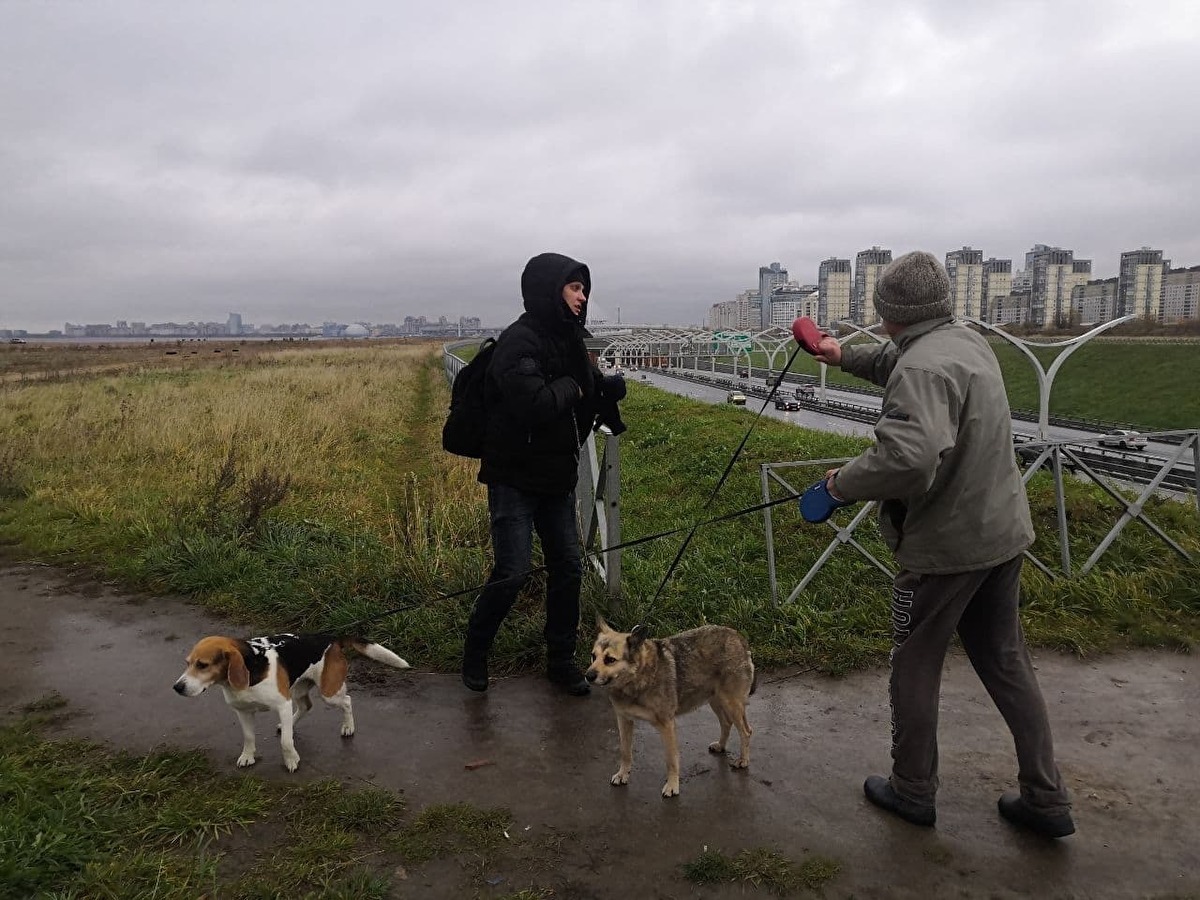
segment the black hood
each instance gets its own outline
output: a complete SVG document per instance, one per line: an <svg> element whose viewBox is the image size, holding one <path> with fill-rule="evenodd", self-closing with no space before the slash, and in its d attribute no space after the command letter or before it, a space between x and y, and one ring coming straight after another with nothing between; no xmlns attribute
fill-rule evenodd
<svg viewBox="0 0 1200 900"><path fill-rule="evenodd" d="M542 253L529 260L522 274L521 286L525 310L541 322L552 328L575 326L582 328L586 326L587 307L585 303L578 318L572 314L562 297L562 288L573 281L583 282L585 296L590 298L591 288L590 272L586 265L565 255L554 253Z"/></svg>

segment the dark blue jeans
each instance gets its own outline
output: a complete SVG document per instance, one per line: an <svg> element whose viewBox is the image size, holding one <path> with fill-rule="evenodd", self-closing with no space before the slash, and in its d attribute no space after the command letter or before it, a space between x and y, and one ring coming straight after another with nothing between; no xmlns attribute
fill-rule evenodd
<svg viewBox="0 0 1200 900"><path fill-rule="evenodd" d="M468 624L466 646L468 652L486 653L525 582L531 567L533 532L535 528L541 543L547 571L546 621L544 632L549 667L571 664L576 651L582 566L580 541L576 519L574 492L562 495L546 495L530 493L505 485L488 485L488 496L494 564L487 584L478 596Z"/></svg>

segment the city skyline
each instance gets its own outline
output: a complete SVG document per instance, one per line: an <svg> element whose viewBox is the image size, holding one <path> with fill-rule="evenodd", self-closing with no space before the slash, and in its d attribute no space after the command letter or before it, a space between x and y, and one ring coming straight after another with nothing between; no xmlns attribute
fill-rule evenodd
<svg viewBox="0 0 1200 900"><path fill-rule="evenodd" d="M203 4L165 5L126 0L120 4L0 4L0 47L7 74L0 91L0 326L42 331L73 321L219 318L236 308L251 321L396 320L406 313L447 311L502 324L520 312L519 272L528 257L551 248L587 261L594 277L593 317L634 322L698 322L709 305L746 289L745 273L777 259L809 283L823 260L877 245L898 253L970 246L1015 259L1031 239L1074 249L1097 261L1094 279L1125 249L1162 246L1177 261L1200 260L1200 173L1193 164L1199 126L1200 7L1182 0L1132 7L1120 2L992 3L751 0L740 3L555 5L551 14L534 1L433 7L368 0L347 9L266 0L231 11Z"/></svg>
<svg viewBox="0 0 1200 900"><path fill-rule="evenodd" d="M957 316L975 317L992 324L1026 324L1048 329L1100 323L1130 314L1167 324L1200 319L1200 265L1176 265L1163 250L1145 246L1120 252L1117 275L1106 276L1094 271L1094 260L1076 255L1076 249L1036 243L1025 251L1023 268L1011 258L985 257L984 249L963 245L944 254L951 311ZM708 326L744 330L763 328L769 323L786 325L794 315L806 315L826 326L844 320L867 326L879 321L871 301L876 280L893 257L891 249L874 245L849 257L831 257L820 262L816 283L804 284L790 279L788 268L778 261L758 268L758 286L738 293L735 299L713 302L705 319Z"/></svg>

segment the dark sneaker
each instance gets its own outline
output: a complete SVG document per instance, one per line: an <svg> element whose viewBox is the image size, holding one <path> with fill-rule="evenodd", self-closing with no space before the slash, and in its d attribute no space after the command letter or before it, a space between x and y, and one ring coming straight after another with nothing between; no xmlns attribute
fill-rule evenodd
<svg viewBox="0 0 1200 900"><path fill-rule="evenodd" d="M488 689L489 679L486 653L480 653L464 652L461 675L463 684L472 691L484 692Z"/></svg>
<svg viewBox="0 0 1200 900"><path fill-rule="evenodd" d="M547 677L550 682L568 694L574 696L583 696L590 693L590 687L579 668L573 665L547 668Z"/></svg>
<svg viewBox="0 0 1200 900"><path fill-rule="evenodd" d="M934 826L936 819L936 808L932 805L921 804L902 797L895 792L888 779L882 776L872 775L867 778L864 784L864 792L867 799L873 804L889 812L914 825L929 827Z"/></svg>
<svg viewBox="0 0 1200 900"><path fill-rule="evenodd" d="M1003 795L998 802L999 814L1011 823L1044 836L1055 838L1064 837L1075 833L1075 827L1070 813L1051 814L1042 812L1031 806L1017 793L1010 792Z"/></svg>

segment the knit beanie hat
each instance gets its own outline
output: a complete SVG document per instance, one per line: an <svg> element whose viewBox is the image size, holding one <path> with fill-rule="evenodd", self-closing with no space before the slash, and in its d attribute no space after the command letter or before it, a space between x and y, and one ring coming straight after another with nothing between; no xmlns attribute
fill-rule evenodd
<svg viewBox="0 0 1200 900"><path fill-rule="evenodd" d="M952 308L949 293L949 278L943 266L931 253L914 251L897 258L885 268L877 280L873 300L875 308L883 320L900 325L908 325L935 318L952 316Z"/></svg>

